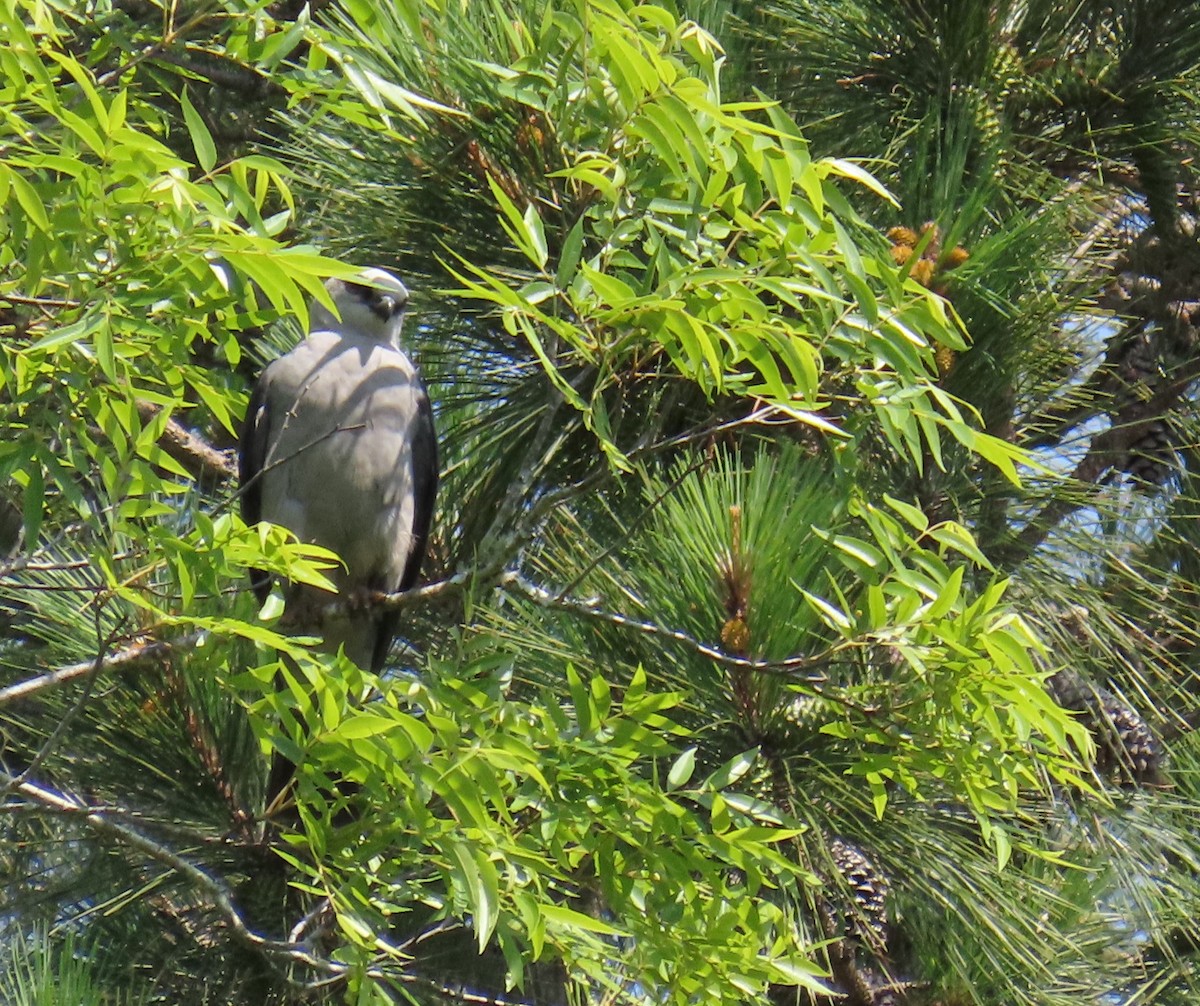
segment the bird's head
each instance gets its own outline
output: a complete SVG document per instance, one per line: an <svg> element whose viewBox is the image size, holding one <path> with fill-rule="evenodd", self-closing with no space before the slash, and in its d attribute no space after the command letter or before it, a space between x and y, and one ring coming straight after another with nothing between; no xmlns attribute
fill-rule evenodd
<svg viewBox="0 0 1200 1006"><path fill-rule="evenodd" d="M362 270L355 279L329 279L325 285L337 310L337 317L323 305L314 301L310 309L312 331L325 330L353 334L396 345L398 341L409 295L403 283L391 273L379 268L367 268Z"/></svg>

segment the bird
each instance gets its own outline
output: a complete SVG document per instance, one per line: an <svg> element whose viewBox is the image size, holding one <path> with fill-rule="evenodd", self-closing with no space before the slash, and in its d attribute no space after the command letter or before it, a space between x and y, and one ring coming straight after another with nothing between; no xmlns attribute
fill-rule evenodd
<svg viewBox="0 0 1200 1006"><path fill-rule="evenodd" d="M322 650L334 653L340 649L360 668L377 673L383 669L396 630L398 613L371 609L370 593L407 591L416 583L426 550L438 485L438 450L430 400L418 369L401 349L399 339L410 294L399 278L381 268L366 268L351 279L330 278L325 284L335 312L315 298L310 307L310 332L300 344L265 368L252 391L239 442L240 508L247 525L265 521L287 528L301 541L331 549L343 562L329 574L340 595L349 601L344 614L318 620L315 613L329 605L329 594L311 585L282 583L288 631L323 635ZM261 605L272 591L271 577L257 570L250 580ZM276 764L267 793L291 776Z"/></svg>

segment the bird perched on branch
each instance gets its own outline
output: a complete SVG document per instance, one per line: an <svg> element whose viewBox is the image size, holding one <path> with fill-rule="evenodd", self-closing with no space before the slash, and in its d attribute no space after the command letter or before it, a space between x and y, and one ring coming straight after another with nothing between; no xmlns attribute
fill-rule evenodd
<svg viewBox="0 0 1200 1006"><path fill-rule="evenodd" d="M432 516L438 477L437 450L429 399L417 369L398 346L409 292L398 278L382 269L366 269L353 281L332 279L325 283L339 316L315 301L311 307L311 332L299 346L267 366L253 391L241 437L239 456L242 514L248 524L264 520L289 528L301 540L334 550L345 564L331 575L341 594L359 602L370 591L394 592L409 589L419 576ZM395 628L395 614L374 612L364 607L321 627L329 651L344 645L347 656L362 668L377 671L383 666ZM315 588L296 585L288 589L288 603L324 603L330 599ZM261 602L270 591L269 579L259 575L253 584Z"/></svg>
<svg viewBox="0 0 1200 1006"><path fill-rule="evenodd" d="M266 367L253 391L240 440L239 459L242 516L248 524L264 520L289 528L300 540L332 549L344 563L330 575L341 595L352 603L344 615L317 621L315 613L331 601L327 593L303 584L284 585L290 628L324 636L323 648L334 653L342 646L347 657L361 668L377 672L383 667L395 630L397 613L372 610L367 600L372 591L394 592L409 589L418 578L431 522L438 477L437 448L429 400L417 369L398 346L409 291L388 271L365 268L354 280L330 279L326 284L337 315L315 300L310 309L311 332L301 344ZM270 578L260 573L252 582L261 603L270 592Z"/></svg>

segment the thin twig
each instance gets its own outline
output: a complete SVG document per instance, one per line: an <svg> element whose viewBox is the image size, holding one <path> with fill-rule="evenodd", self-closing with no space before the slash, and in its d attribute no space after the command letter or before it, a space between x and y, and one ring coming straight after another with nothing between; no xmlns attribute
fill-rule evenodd
<svg viewBox="0 0 1200 1006"><path fill-rule="evenodd" d="M67 560L53 562L36 560L30 557L22 557L0 568L0 578L6 577L16 572L51 572L89 569L95 564L93 559ZM124 561L135 557L136 553L132 552L120 552L110 556L111 561L116 562Z"/></svg>
<svg viewBox="0 0 1200 1006"><path fill-rule="evenodd" d="M710 463L710 459L703 455L700 459L687 466L684 471L655 497L624 530L622 537L601 551L585 566L583 570L558 592L558 599L563 598L572 593L592 571L618 548L626 542L633 531L652 515L660 504L692 474Z"/></svg>
<svg viewBox="0 0 1200 1006"><path fill-rule="evenodd" d="M816 655L790 657L779 660L761 660L734 656L698 640L683 631L636 619L600 608L592 603L564 598L531 583L518 573L510 572L501 577L499 586L523 597L542 607L569 611L648 635L666 638L682 643L699 654L728 667L757 672L783 672L796 681L795 672L826 665L833 656L852 644L840 643ZM823 683L828 679L823 672L816 672L798 679L811 684Z"/></svg>
<svg viewBox="0 0 1200 1006"><path fill-rule="evenodd" d="M697 441L706 440L714 436L748 425L773 426L786 426L796 423L795 418L779 406L767 404L760 406L745 416L714 425L702 424L688 431L657 442L648 446L644 453L652 453L671 448L680 447Z"/></svg>
<svg viewBox="0 0 1200 1006"><path fill-rule="evenodd" d="M81 303L73 300L53 298L17 295L10 293L0 293L0 302L23 306L31 306L48 309L52 308L71 309L79 308Z"/></svg>

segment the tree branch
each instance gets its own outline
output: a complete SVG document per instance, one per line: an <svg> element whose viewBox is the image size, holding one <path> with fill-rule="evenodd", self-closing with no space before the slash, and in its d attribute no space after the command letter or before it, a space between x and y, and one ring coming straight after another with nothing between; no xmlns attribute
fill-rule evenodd
<svg viewBox="0 0 1200 1006"><path fill-rule="evenodd" d="M86 675L84 687L72 705L61 718L29 763L16 778L18 782L24 782L34 774L59 742L71 724L89 702L97 679L104 662L104 655L121 629L119 625L104 637L100 636L100 610L96 607L94 614L98 645L96 658L92 661L92 672ZM0 792L7 791L7 787L0 785Z"/></svg>
<svg viewBox="0 0 1200 1006"><path fill-rule="evenodd" d="M291 944L269 940L250 931L237 911L225 886L199 867L133 828L112 819L108 811L91 807L72 797L68 797L42 786L18 778L0 770L0 785L27 799L40 808L67 816L78 821L94 833L117 841L144 854L182 876L213 901L234 933L244 942L252 946L296 957L295 949Z"/></svg>
<svg viewBox="0 0 1200 1006"><path fill-rule="evenodd" d="M22 781L0 769L0 789L10 789L29 801L24 810L37 809L67 816L99 836L111 839L143 854L184 878L210 901L238 942L260 953L283 972L298 963L324 975L342 978L349 974L350 966L316 956L302 943L271 939L254 932L247 926L226 885L195 864L139 831L114 819L110 810L93 807L37 784ZM376 981L424 981L414 976L392 975L377 968L370 968L366 975ZM289 979L289 983L306 989L310 984Z"/></svg>
<svg viewBox="0 0 1200 1006"><path fill-rule="evenodd" d="M73 300L54 298L25 296L9 293L0 293L0 302L22 306L32 306L44 309L56 308L61 309L71 309L80 307L81 303Z"/></svg>
<svg viewBox="0 0 1200 1006"><path fill-rule="evenodd" d="M237 466L233 451L218 450L198 435L188 430L175 419L168 419L159 441L166 453L179 462L197 479L208 477L221 481L233 479L237 474ZM137 410L144 423L152 420L160 413L160 407L139 399L136 403Z"/></svg>
<svg viewBox="0 0 1200 1006"><path fill-rule="evenodd" d="M265 960L285 974L297 964L327 977L317 982L299 981L289 975L287 983L302 990L312 990L345 979L351 972L352 966L316 955L303 943L264 937L248 928L227 886L194 863L139 831L113 818L114 811L90 806L40 785L23 781L0 769L0 790L9 789L29 802L19 808L24 812L40 811L63 815L78 822L98 836L109 839L143 854L183 878L205 896L238 942L260 954ZM491 1003L497 1006L514 1006L518 1004L491 996L483 997L415 975L388 971L376 965L365 970L366 977L378 982L422 985L469 1003ZM379 963L402 955L402 948L390 948L376 958ZM12 803L5 803L0 809L10 808Z"/></svg>
<svg viewBox="0 0 1200 1006"><path fill-rule="evenodd" d="M349 974L350 966L316 956L303 944L271 939L254 932L247 926L226 885L195 864L134 828L113 819L112 811L93 807L34 783L23 782L6 772L0 770L0 789L8 788L31 803L26 807L64 815L78 822L97 835L136 850L182 877L209 900L237 941L259 953L284 974L297 963L322 974L340 977ZM367 975L378 982L396 978L376 968L368 970ZM305 989L309 984L289 979L289 983Z"/></svg>
<svg viewBox="0 0 1200 1006"><path fill-rule="evenodd" d="M1098 486L1099 479L1144 435L1145 427L1170 408L1200 376L1200 357L1188 362L1173 378L1162 385L1138 409L1140 419L1111 427L1095 436L1087 453L1067 479L1080 485L1081 492L1069 498L1060 496L1048 503L1025 527L1014 544L1003 552L1000 562L1011 568L1024 561L1065 517L1086 505Z"/></svg>
<svg viewBox="0 0 1200 1006"><path fill-rule="evenodd" d="M173 640L146 640L130 646L101 660L91 660L65 666L7 687L0 690L0 707L65 683L101 670L123 669L144 664L159 663L175 652L194 647L204 633L197 631Z"/></svg>
<svg viewBox="0 0 1200 1006"><path fill-rule="evenodd" d="M851 644L841 643L817 655L788 657L780 660L760 660L735 656L704 643L682 631L635 619L618 613L606 611L589 602L568 599L533 584L515 571L501 576L499 586L544 608L568 611L644 634L667 638L683 644L697 653L725 666L747 671L788 673L790 679L812 684L822 684L828 679L823 672L815 672L796 679L795 672L826 665L833 656Z"/></svg>

